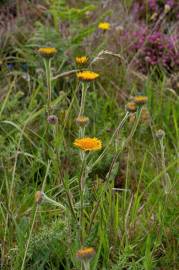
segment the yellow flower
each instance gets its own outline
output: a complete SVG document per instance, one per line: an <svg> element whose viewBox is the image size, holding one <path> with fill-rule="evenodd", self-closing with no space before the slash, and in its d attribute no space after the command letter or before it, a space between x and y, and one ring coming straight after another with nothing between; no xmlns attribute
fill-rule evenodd
<svg viewBox="0 0 179 270"><path fill-rule="evenodd" d="M102 22L98 24L98 28L102 30L109 30L110 28L110 23L106 22Z"/></svg>
<svg viewBox="0 0 179 270"><path fill-rule="evenodd" d="M99 74L92 71L81 71L83 72L78 72L77 74L77 78L84 81L90 81L94 80L99 77Z"/></svg>
<svg viewBox="0 0 179 270"><path fill-rule="evenodd" d="M81 248L81 249L77 251L76 256L79 260L88 260L92 258L95 254L95 252L94 248L90 247L84 247L86 248Z"/></svg>
<svg viewBox="0 0 179 270"><path fill-rule="evenodd" d="M77 126L78 125L81 127L83 127L87 125L89 121L89 118L85 116L78 116L76 119Z"/></svg>
<svg viewBox="0 0 179 270"><path fill-rule="evenodd" d="M75 146L81 149L81 150L88 151L93 151L100 150L102 148L102 144L101 140L100 140L96 138L84 137L85 138L75 139L74 143L74 147Z"/></svg>
<svg viewBox="0 0 179 270"><path fill-rule="evenodd" d="M130 103L127 103L126 107L127 111L132 112L136 112L137 108L136 103L132 102L128 102Z"/></svg>
<svg viewBox="0 0 179 270"><path fill-rule="evenodd" d="M40 54L45 57L49 57L47 58L52 57L57 53L57 50L55 48L51 47L46 47L42 48L39 48L38 50L39 54Z"/></svg>
<svg viewBox="0 0 179 270"><path fill-rule="evenodd" d="M87 56L80 56L75 58L76 62L76 63L81 65L86 64L88 60Z"/></svg>
<svg viewBox="0 0 179 270"><path fill-rule="evenodd" d="M142 105L147 103L148 99L148 97L146 96L135 96L133 99L134 102L138 105Z"/></svg>

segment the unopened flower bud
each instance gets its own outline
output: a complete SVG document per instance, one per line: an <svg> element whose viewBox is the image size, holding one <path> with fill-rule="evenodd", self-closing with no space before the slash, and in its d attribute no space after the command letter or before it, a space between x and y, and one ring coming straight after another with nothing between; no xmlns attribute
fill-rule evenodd
<svg viewBox="0 0 179 270"><path fill-rule="evenodd" d="M55 115L49 115L47 119L48 123L52 125L54 125L58 123L58 117Z"/></svg>
<svg viewBox="0 0 179 270"><path fill-rule="evenodd" d="M159 129L156 133L156 137L160 140L161 139L165 136L165 132L161 129Z"/></svg>
<svg viewBox="0 0 179 270"><path fill-rule="evenodd" d="M78 116L75 121L76 121L76 124L81 127L85 127L89 122L89 118L85 116Z"/></svg>
<svg viewBox="0 0 179 270"><path fill-rule="evenodd" d="M124 27L120 25L119 25L115 27L115 31L119 34L123 33L124 29Z"/></svg>
<svg viewBox="0 0 179 270"><path fill-rule="evenodd" d="M35 194L35 202L36 204L40 204L42 202L44 195L45 194L41 191L37 191Z"/></svg>
<svg viewBox="0 0 179 270"><path fill-rule="evenodd" d="M164 6L164 13L166 14L171 10L171 6L167 4Z"/></svg>

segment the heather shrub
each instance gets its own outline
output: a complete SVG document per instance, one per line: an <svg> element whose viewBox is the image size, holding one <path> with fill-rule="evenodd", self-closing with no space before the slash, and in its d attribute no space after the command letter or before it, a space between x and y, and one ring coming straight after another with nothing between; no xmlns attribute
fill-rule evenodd
<svg viewBox="0 0 179 270"><path fill-rule="evenodd" d="M175 20L179 19L179 2L176 0L150 0L146 1L140 0L135 0L132 6L132 12L135 17L141 20L146 20L149 22L153 22L157 20L160 16L163 13L167 14L167 19L170 21L177 21Z"/></svg>
<svg viewBox="0 0 179 270"><path fill-rule="evenodd" d="M141 72L146 73L152 68L156 67L164 69L169 72L173 71L177 71L179 67L179 54L177 50L178 45L177 42L177 36L173 35L165 34L158 30L158 31L151 32L148 27L141 27L136 31L132 32L131 35L133 42L128 49L130 53L139 53L134 62L136 66Z"/></svg>

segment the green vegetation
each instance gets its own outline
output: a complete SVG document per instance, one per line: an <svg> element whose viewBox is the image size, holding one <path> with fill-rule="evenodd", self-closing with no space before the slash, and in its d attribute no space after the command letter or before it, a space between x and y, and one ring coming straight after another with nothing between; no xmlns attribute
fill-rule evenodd
<svg viewBox="0 0 179 270"><path fill-rule="evenodd" d="M117 49L114 10L113 4L99 11L98 1L71 1L53 0L39 2L44 5L43 14L35 22L32 31L21 32L21 24L15 32L3 35L0 63L1 100L0 107L0 149L1 153L0 164L0 210L1 270L34 270L81 269L118 270L122 269L141 270L165 269L170 270L178 269L177 225L178 219L177 193L179 174L179 100L177 92L172 86L171 79L174 74L158 67L152 69L146 74L142 74L131 65L133 58L126 56L124 47L118 45ZM95 137L102 141L102 149L95 151L83 151L74 146L74 140L81 137ZM95 254L88 265L76 258L77 251L84 247L94 247ZM94 71L100 75L96 80L84 82L77 78L76 73L81 69ZM126 104L139 95L148 97L147 104L137 105L136 112L127 111ZM42 56L38 49L51 46L57 50L52 58ZM75 63L75 56L87 55L88 61L84 67ZM76 122L76 118L83 115L89 117L89 123L85 128ZM106 31L98 29L98 22L114 21ZM126 1L125 5L119 4L119 11L127 13L132 1ZM52 115L58 118L48 119Z"/></svg>

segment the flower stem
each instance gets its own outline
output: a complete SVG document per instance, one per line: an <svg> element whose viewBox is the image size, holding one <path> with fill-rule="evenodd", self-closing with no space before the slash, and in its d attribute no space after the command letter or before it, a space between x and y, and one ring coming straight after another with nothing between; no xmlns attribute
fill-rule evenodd
<svg viewBox="0 0 179 270"><path fill-rule="evenodd" d="M51 111L51 98L52 94L51 79L51 59L44 59L44 62L46 74L47 88L48 92L48 96L47 105L48 115L50 115Z"/></svg>
<svg viewBox="0 0 179 270"><path fill-rule="evenodd" d="M84 113L85 102L86 98L86 94L88 86L85 85L85 83L82 83L82 94L80 108L79 115L77 116L82 116Z"/></svg>
<svg viewBox="0 0 179 270"><path fill-rule="evenodd" d="M83 265L84 263L84 270L90 270L90 264L89 260L85 260L87 261L84 261Z"/></svg>
<svg viewBox="0 0 179 270"><path fill-rule="evenodd" d="M101 154L97 159L92 165L90 168L91 169L95 166L96 166L97 163L103 158L111 144L113 140L116 135L117 133L118 135L119 130L123 127L129 116L129 112L128 111L122 120L119 124L115 131L114 132L109 142Z"/></svg>
<svg viewBox="0 0 179 270"><path fill-rule="evenodd" d="M79 182L80 198L80 222L79 227L80 225L79 231L79 235L81 236L79 236L81 244L82 245L83 245L84 237L84 197L85 185L86 171L85 173L86 163L86 158L85 154L83 155L82 156L82 164L81 169Z"/></svg>
<svg viewBox="0 0 179 270"><path fill-rule="evenodd" d="M161 160L162 170L165 171L166 171L165 153L164 139L163 136L160 140L161 156ZM167 172L164 173L163 182L163 187L166 194L170 192L171 188L171 181L169 176Z"/></svg>
<svg viewBox="0 0 179 270"><path fill-rule="evenodd" d="M26 258L27 257L27 253L29 246L32 234L33 229L35 224L36 217L38 209L38 204L35 209L35 210L31 226L28 239L26 244L25 249L24 255L21 267L21 270L24 270Z"/></svg>

